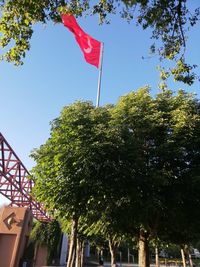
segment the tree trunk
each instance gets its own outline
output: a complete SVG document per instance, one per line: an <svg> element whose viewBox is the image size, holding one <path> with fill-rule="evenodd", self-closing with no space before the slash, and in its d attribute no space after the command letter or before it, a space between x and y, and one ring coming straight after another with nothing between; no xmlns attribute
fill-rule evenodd
<svg viewBox="0 0 200 267"><path fill-rule="evenodd" d="M143 230L140 230L139 243L138 260L139 258L139 267L150 267L149 256L149 247L148 243L149 233Z"/></svg>
<svg viewBox="0 0 200 267"><path fill-rule="evenodd" d="M160 267L159 256L158 246L157 248L156 246L155 251L155 261L156 267Z"/></svg>
<svg viewBox="0 0 200 267"><path fill-rule="evenodd" d="M185 256L183 248L181 248L181 253L183 265L183 267L186 267L186 263Z"/></svg>
<svg viewBox="0 0 200 267"><path fill-rule="evenodd" d="M104 264L103 255L103 250L100 250L98 254L99 266L100 264L100 266Z"/></svg>
<svg viewBox="0 0 200 267"><path fill-rule="evenodd" d="M128 257L127 256L128 259L128 264L130 264L130 250L128 246L128 253L127 251Z"/></svg>
<svg viewBox="0 0 200 267"><path fill-rule="evenodd" d="M77 240L77 236L78 222L78 218L74 217L73 219L71 231L70 241L69 252L68 256L67 267L75 267L76 259L76 254Z"/></svg>
<svg viewBox="0 0 200 267"><path fill-rule="evenodd" d="M188 252L189 262L190 267L193 267L193 263L192 258L190 252Z"/></svg>
<svg viewBox="0 0 200 267"><path fill-rule="evenodd" d="M117 260L116 256L117 258L117 253L118 243L110 238L109 241L109 246L111 257L111 265L112 267L116 267L117 265Z"/></svg>
<svg viewBox="0 0 200 267"><path fill-rule="evenodd" d="M83 267L83 262L84 254L83 256L84 252L84 241L77 240L77 248L76 263L76 267Z"/></svg>
<svg viewBox="0 0 200 267"><path fill-rule="evenodd" d="M84 261L85 257L84 256L85 242L83 241L82 240L81 254L81 258L80 267L83 267L85 262Z"/></svg>

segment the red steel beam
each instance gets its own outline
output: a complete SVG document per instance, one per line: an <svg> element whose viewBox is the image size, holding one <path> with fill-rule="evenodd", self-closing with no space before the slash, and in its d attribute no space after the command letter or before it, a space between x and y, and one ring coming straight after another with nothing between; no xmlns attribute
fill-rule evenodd
<svg viewBox="0 0 200 267"><path fill-rule="evenodd" d="M34 217L38 220L43 221L50 221L51 219L44 209L42 204L36 201L31 195L31 191L34 184L33 180L31 178L30 174L18 157L6 140L0 132L0 193L5 197L11 201L10 206L29 207L32 212Z"/></svg>

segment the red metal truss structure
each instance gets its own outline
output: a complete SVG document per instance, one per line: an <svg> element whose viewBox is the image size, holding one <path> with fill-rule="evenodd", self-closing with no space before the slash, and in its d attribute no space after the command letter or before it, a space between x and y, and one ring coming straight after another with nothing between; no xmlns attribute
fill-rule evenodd
<svg viewBox="0 0 200 267"><path fill-rule="evenodd" d="M51 219L44 209L42 204L36 201L30 194L33 186L34 186L34 182L30 178L30 174L25 167L11 147L6 140L0 132L0 193L4 196L11 201L10 206L27 207L31 210L33 215L37 220L44 221L48 221Z"/></svg>

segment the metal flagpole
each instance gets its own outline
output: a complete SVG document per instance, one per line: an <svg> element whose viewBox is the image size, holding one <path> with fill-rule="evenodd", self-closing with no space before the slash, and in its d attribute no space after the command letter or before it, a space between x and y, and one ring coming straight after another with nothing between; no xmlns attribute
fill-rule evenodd
<svg viewBox="0 0 200 267"><path fill-rule="evenodd" d="M98 86L97 93L96 104L96 108L99 107L100 98L101 84L102 70L103 56L104 44L102 41L101 45L100 58L100 66L99 71Z"/></svg>

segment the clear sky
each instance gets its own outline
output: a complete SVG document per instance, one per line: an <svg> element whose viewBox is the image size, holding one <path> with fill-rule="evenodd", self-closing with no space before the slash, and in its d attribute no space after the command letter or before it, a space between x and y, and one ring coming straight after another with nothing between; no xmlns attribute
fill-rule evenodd
<svg viewBox="0 0 200 267"><path fill-rule="evenodd" d="M82 53L75 40L71 32L61 24L54 25L49 23L47 26L37 25L31 43L31 50L27 53L23 66L16 67L8 63L0 62L0 131L15 151L29 171L34 166L34 162L29 157L31 150L38 147L46 141L49 136L50 130L49 122L58 117L60 112L63 107L77 100L91 100L95 105L98 77L98 70L93 66L85 62ZM129 24L124 20L116 16L111 19L111 24L107 25L99 26L97 17L78 18L78 22L85 32L86 32L96 39L104 42L105 51L104 49L102 83L100 105L108 103L115 103L119 97L129 92L145 85L149 85L152 89L152 94L158 93L159 74L155 66L159 64L158 57L150 58L148 54L149 46L153 43L150 39L150 32L144 31L133 23ZM200 66L200 55L199 44L200 28L199 25L190 31L187 47L187 57L189 62ZM171 81L168 86L174 90L181 88L191 92L196 92L199 97L199 82L190 87ZM5 201L0 196L0 205ZM199 66L196 73L200 74Z"/></svg>

